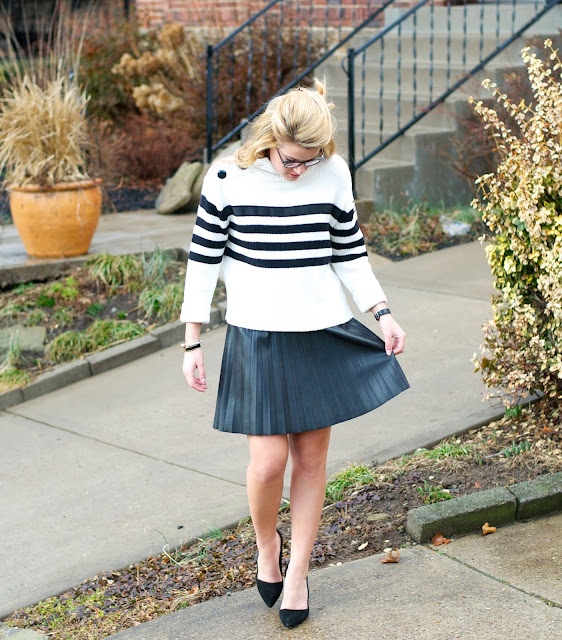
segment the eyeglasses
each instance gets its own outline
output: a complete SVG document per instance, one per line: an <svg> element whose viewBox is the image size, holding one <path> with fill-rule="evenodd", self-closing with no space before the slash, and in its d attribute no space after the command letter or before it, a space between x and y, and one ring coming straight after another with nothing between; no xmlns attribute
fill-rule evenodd
<svg viewBox="0 0 562 640"><path fill-rule="evenodd" d="M284 160L278 148L276 148L277 152L279 156L280 160L286 169L295 168L303 164L306 167L310 167L315 165L322 161L324 157L323 149L321 149L321 156L310 160L301 162L297 161L289 160Z"/></svg>

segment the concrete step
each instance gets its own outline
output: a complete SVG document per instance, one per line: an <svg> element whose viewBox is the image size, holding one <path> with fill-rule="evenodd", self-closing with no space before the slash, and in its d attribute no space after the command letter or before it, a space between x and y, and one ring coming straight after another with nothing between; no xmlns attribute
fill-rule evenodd
<svg viewBox="0 0 562 640"><path fill-rule="evenodd" d="M510 2L504 5L475 5L464 7L452 7L449 14L446 7L435 7L432 26L429 10L418 12L416 37L414 41L412 17L405 21L399 37L396 29L384 37L384 53L380 41L356 59L356 157L363 157L423 109L433 99L439 96L494 49L535 13L535 3L517 3L516 19L512 20L512 6ZM556 41L556 28L562 24L562 8L556 8L525 34L487 64L486 68L468 80L439 107L426 115L404 135L392 143L357 172L356 186L359 196L373 199L379 209L398 199L426 199L451 204L470 200L471 192L468 183L453 172L450 165L454 150L452 140L460 115L469 112L468 97L486 98L491 96L480 84L487 77L501 85L507 70L523 67L520 51L531 36L550 37ZM317 75L326 78L331 100L335 103L339 127L337 136L340 153L347 154L347 78L341 57L335 57L320 68ZM354 48L369 40L378 30L368 29L351 41ZM386 24L390 24L404 10L400 9L386 14ZM485 21L480 34L480 18L482 14ZM451 34L446 34L450 23Z"/></svg>
<svg viewBox="0 0 562 640"><path fill-rule="evenodd" d="M362 127L379 129L381 125L386 129L399 128L425 110L430 103L428 95L415 95L403 93L399 102L395 97L385 97L381 100L379 96L356 96L355 103L355 123L357 129ZM427 113L423 118L423 124L428 127L447 128L452 128L456 127L460 107L464 106L468 109L468 99L470 95L476 95L472 92L462 94L457 92L454 97L449 98L442 104ZM340 130L347 128L347 114L348 110L347 95L335 94L331 91L330 100L335 104L335 113Z"/></svg>
<svg viewBox="0 0 562 640"><path fill-rule="evenodd" d="M435 127L429 127L418 123L378 153L376 157L382 167L385 163L404 162L408 164L415 162L417 138L419 136L440 136L448 139L455 134L455 128ZM367 129L362 136L359 132L355 138L355 158L362 158L376 148L383 142L387 140L395 133L395 129L371 130ZM347 157L348 149L347 130L339 128L336 139L339 152Z"/></svg>
<svg viewBox="0 0 562 640"><path fill-rule="evenodd" d="M432 47L427 39L417 43L415 52L411 42L403 42L401 50L394 46L389 46L385 41L384 52L379 41L365 52L365 57L361 53L355 57L355 67L358 71L364 69L367 74L379 75L381 67L385 72L395 70L400 66L403 70L416 68L419 73L432 68L436 71L441 70L445 73L448 66L452 72L463 73L478 65L480 61L494 52L498 48L495 42L480 49L478 41L465 47L461 41L453 41L448 45L441 47L436 45ZM519 38L487 63L488 68L523 66L521 55L521 49L528 44L528 40L524 38ZM341 57L329 60L324 66L342 70L342 62L347 67L347 61Z"/></svg>
<svg viewBox="0 0 562 640"><path fill-rule="evenodd" d="M430 7L423 7L416 12L416 32L421 33L445 33L449 30L461 34L465 32L474 35L480 35L481 28L485 35L495 34L498 29L502 33L507 33L522 26L536 15L536 7L540 10L544 7L544 2L517 0L517 3L505 2L500 4L493 2L478 4L447 7L434 6L432 11ZM562 26L562 16L555 8L550 11L530 29L531 34L547 33L555 31ZM392 7L385 10L385 24L389 25L396 21L408 11L409 7ZM414 18L411 16L403 22L403 31L414 30Z"/></svg>
<svg viewBox="0 0 562 640"><path fill-rule="evenodd" d="M418 102L422 103L424 97L429 97L431 88L431 95L435 98L446 91L467 73L467 69L461 65L449 65L439 62L434 64L431 68L427 65L412 61L402 60L399 67L395 60L392 65L388 63L383 67L374 63L356 67L355 72L356 95L363 93L370 98L379 98L382 92L383 98L394 98L400 92L403 101L408 94L419 96ZM525 70L518 51L516 56L511 55L503 57L503 64L497 61L467 79L462 86L463 94L484 97L488 95L481 85L483 79L490 78L497 82L502 82L506 72L514 69ZM348 79L346 74L340 65L331 61L321 66L318 75L325 78L329 88L330 96L335 96L347 94ZM471 66L479 63L473 62Z"/></svg>

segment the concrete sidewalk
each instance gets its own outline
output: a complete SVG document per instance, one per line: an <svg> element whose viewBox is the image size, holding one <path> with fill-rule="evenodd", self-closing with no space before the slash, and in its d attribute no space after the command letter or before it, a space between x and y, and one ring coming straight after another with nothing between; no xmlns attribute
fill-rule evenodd
<svg viewBox="0 0 562 640"><path fill-rule="evenodd" d="M562 534L562 513L500 528L492 535L473 534L454 540L446 546L434 547L428 545L401 550L399 564L381 564L379 555L310 573L310 617L297 629L285 630L278 618L279 604L268 610L254 588L187 608L111 636L115 640L306 640L484 640L558 640L562 635L562 554L560 544Z"/></svg>
<svg viewBox="0 0 562 640"><path fill-rule="evenodd" d="M209 391L201 396L189 391L181 373L181 353L174 346L0 413L0 536L3 552L0 561L0 615L60 592L103 570L116 569L160 551L166 542L174 546L217 526L227 526L247 514L245 479L247 452L245 438L217 433L211 427L225 329L209 332L204 339ZM351 461L382 461L488 421L502 411L482 403L483 386L470 360L482 340L481 326L490 314L491 278L482 246L473 243L396 263L372 255L373 266L389 298L390 307L408 335L407 353L399 358L412 388L375 412L334 428L329 460L330 474ZM129 251L154 248L154 237L161 248L188 246L194 216L163 217L147 212L104 216L92 250ZM0 266L18 264L17 241L13 238L4 264L4 245L0 245ZM371 316L358 317L375 331L378 325Z"/></svg>

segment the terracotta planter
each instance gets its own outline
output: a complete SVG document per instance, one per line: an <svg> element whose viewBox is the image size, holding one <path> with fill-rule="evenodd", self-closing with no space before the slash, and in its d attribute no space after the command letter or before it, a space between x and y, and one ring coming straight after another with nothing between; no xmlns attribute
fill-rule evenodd
<svg viewBox="0 0 562 640"><path fill-rule="evenodd" d="M10 207L13 220L27 252L30 256L44 258L77 256L87 253L101 214L102 196L99 181L88 180L71 183L60 183L50 187L40 187L36 185L20 186L10 185L8 189L10 193Z"/></svg>

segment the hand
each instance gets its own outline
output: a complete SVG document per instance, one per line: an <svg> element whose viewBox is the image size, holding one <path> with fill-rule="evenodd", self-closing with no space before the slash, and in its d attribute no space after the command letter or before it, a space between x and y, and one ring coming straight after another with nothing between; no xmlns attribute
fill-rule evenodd
<svg viewBox="0 0 562 640"><path fill-rule="evenodd" d="M391 355L392 352L396 355L404 352L406 335L405 333L394 319L390 313L380 317L380 326L385 342L385 348L387 355Z"/></svg>
<svg viewBox="0 0 562 640"><path fill-rule="evenodd" d="M207 390L206 380L205 376L204 359L202 347L189 352L185 352L183 362L182 370L190 387L196 391L203 392Z"/></svg>

